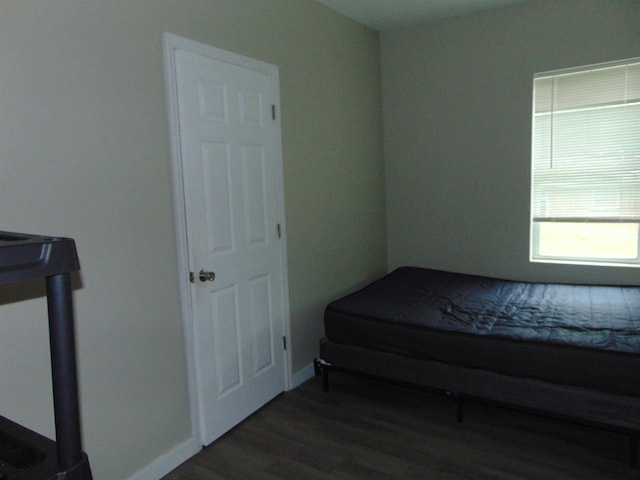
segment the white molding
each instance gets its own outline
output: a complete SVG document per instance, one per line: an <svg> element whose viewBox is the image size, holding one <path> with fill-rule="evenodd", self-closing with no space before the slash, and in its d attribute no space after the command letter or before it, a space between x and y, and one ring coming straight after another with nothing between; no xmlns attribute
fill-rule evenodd
<svg viewBox="0 0 640 480"><path fill-rule="evenodd" d="M127 480L156 480L166 475L200 451L202 447L199 440L195 437L191 437L168 452L157 458L145 467L137 472Z"/></svg>
<svg viewBox="0 0 640 480"><path fill-rule="evenodd" d="M292 375L291 384L291 389L295 388L301 385L312 378L315 374L314 365L311 363L299 371Z"/></svg>
<svg viewBox="0 0 640 480"><path fill-rule="evenodd" d="M191 420L192 436L201 443L198 382L197 377L195 345L191 292L186 279L190 269L190 265L186 234L186 216L185 212L181 154L178 119L178 103L175 61L175 52L185 39L166 33L163 36L163 51L165 71L167 113L169 129L168 133L170 142L171 154L172 185L174 214L175 218L179 285L181 300L182 319L184 328L188 386Z"/></svg>
<svg viewBox="0 0 640 480"><path fill-rule="evenodd" d="M166 54L166 48L170 48L172 56L175 50L185 50L200 55L245 68L264 72L266 74L270 75L278 72L278 66L249 57L228 51L169 33L164 32L162 36Z"/></svg>

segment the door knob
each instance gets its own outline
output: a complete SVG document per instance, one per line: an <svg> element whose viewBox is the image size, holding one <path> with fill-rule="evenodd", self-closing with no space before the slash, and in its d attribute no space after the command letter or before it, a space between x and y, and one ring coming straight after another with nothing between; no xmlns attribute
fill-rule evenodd
<svg viewBox="0 0 640 480"><path fill-rule="evenodd" d="M199 278L201 282L212 281L214 281L216 276L215 272L209 271L205 271L204 269L199 272Z"/></svg>

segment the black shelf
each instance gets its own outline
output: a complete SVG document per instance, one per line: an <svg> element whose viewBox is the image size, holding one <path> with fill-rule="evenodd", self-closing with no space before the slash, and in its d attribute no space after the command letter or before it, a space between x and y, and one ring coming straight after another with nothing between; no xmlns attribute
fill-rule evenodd
<svg viewBox="0 0 640 480"><path fill-rule="evenodd" d="M8 419L0 416L0 480L93 480L87 455L82 451L78 397L74 325L71 280L71 274L80 269L75 243L72 239L10 232L0 232L0 284L44 277L46 285L49 327L56 441L51 440Z"/></svg>

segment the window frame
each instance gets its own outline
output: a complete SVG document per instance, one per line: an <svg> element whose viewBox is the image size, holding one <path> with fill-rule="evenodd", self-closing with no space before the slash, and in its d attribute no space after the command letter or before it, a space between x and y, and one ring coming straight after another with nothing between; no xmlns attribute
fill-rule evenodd
<svg viewBox="0 0 640 480"><path fill-rule="evenodd" d="M638 238L636 258L632 259L619 259L608 257L590 257L547 255L543 255L539 254L539 243L540 237L539 232L540 224L546 222L538 222L531 220L530 225L531 229L530 240L530 261L536 263L571 264L604 266L627 267L640 267L640 223L637 224L638 234Z"/></svg>
<svg viewBox="0 0 640 480"><path fill-rule="evenodd" d="M580 215L580 219L570 217L541 219L540 214L536 215L536 166L537 154L536 117L541 115L536 108L536 80L553 79L559 76L586 72L603 69L636 64L640 63L640 57L630 59L538 73L533 75L531 126L531 136L532 140L531 149L531 167L529 255L530 262L542 263L571 264L583 264L603 266L640 267L640 217L621 219L610 215L602 217ZM553 255L540 253L541 241L540 232L542 224L555 222L570 223L602 223L603 221L607 223L617 222L635 224L637 228L636 258L600 257L595 257L575 255ZM551 140L557 132L554 128L552 119L550 129ZM553 105L548 114L564 113L561 108L556 112ZM640 192L640 182L632 190ZM550 156L551 161L555 161L555 157ZM633 101L631 105L635 105L638 101ZM552 89L556 87L552 84ZM571 175L575 178L575 173ZM636 99L635 95L631 98Z"/></svg>

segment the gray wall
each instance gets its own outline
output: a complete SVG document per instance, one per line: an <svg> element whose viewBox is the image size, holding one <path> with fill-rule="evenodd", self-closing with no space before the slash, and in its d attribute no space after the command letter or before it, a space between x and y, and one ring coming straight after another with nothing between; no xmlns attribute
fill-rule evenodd
<svg viewBox="0 0 640 480"><path fill-rule="evenodd" d="M629 283L638 285L638 270L631 268L599 267L533 264L528 261L532 75L536 72L640 56L640 3L636 0L535 0L525 4L461 17L414 28L389 31L381 35L388 233L389 268L410 264L456 271L529 280Z"/></svg>
<svg viewBox="0 0 640 480"><path fill-rule="evenodd" d="M83 269L75 293L78 346L85 447L89 453L96 480L123 480L184 441L191 433L176 253L161 34L166 31L280 66L285 190L294 373L307 366L316 354L318 340L322 333L321 314L324 303L386 271L386 258L379 49L378 34L344 18L312 0L0 0L0 229L75 237ZM45 304L40 282L0 287L0 413L48 435L53 435Z"/></svg>

